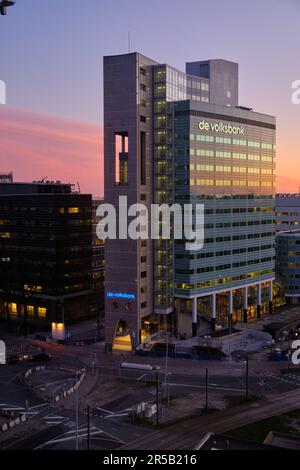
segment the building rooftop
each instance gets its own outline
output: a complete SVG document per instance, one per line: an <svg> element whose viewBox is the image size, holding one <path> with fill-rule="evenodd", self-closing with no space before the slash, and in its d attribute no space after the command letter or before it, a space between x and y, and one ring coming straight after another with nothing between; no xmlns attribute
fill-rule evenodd
<svg viewBox="0 0 300 470"><path fill-rule="evenodd" d="M47 194L71 194L73 191L73 185L69 183L62 183L59 181L36 181L32 182L4 182L0 184L0 195L4 196L9 195L14 195Z"/></svg>

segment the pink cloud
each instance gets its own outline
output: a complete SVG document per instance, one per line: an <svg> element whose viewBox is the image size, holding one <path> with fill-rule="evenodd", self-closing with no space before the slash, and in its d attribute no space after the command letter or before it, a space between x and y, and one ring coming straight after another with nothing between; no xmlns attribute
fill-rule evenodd
<svg viewBox="0 0 300 470"><path fill-rule="evenodd" d="M104 191L103 164L103 130L98 126L79 122L64 118L40 114L22 110L0 106L0 172L13 171L15 181L29 181L38 180L45 176L50 180L60 180L73 183L80 182L81 192L90 192L94 195L103 195ZM299 192L299 180L288 177L285 173L291 173L287 164L291 167L291 163L285 159L280 159L281 165L278 165L277 192ZM292 174L297 174L295 163Z"/></svg>
<svg viewBox="0 0 300 470"><path fill-rule="evenodd" d="M15 181L29 181L38 180L45 176L50 180L60 180L65 182L80 183L81 191L99 195L103 195L103 152L102 129L97 126L59 117L49 116L21 110L4 107L0 108L0 172L13 171Z"/></svg>

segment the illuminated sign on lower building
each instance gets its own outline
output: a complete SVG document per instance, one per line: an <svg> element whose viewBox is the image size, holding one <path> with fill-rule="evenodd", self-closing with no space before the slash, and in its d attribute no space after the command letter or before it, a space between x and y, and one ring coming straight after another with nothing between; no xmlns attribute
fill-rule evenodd
<svg viewBox="0 0 300 470"><path fill-rule="evenodd" d="M129 299L135 299L135 295L133 294L124 293L120 292L107 292L106 295L109 298Z"/></svg>

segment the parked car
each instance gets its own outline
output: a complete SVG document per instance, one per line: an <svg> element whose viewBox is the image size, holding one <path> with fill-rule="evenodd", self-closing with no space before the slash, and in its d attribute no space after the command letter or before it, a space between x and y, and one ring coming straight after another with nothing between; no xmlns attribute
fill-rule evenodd
<svg viewBox="0 0 300 470"><path fill-rule="evenodd" d="M47 353L43 352L41 352L36 354L31 357L31 361L38 362L47 362L51 360L51 355Z"/></svg>
<svg viewBox="0 0 300 470"><path fill-rule="evenodd" d="M29 355L29 354L24 353L19 355L19 360L20 362L24 362L29 360L31 359Z"/></svg>
<svg viewBox="0 0 300 470"><path fill-rule="evenodd" d="M8 357L7 364L18 364L20 361L19 356L13 355L15 356L12 356Z"/></svg>

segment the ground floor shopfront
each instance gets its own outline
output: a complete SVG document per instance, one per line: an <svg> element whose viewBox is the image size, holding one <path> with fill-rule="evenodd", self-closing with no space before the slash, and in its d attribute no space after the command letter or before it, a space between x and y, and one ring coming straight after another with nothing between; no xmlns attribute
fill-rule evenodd
<svg viewBox="0 0 300 470"><path fill-rule="evenodd" d="M210 321L212 331L215 331L216 327L219 326L224 328L229 327L238 322L246 322L257 319L272 313L273 284L273 280L264 281L264 282L248 284L237 288L217 291L187 298L181 297L177 297L175 302L176 319L178 334L189 336L196 336L200 319L204 318Z"/></svg>

